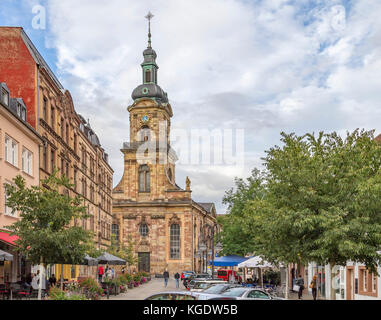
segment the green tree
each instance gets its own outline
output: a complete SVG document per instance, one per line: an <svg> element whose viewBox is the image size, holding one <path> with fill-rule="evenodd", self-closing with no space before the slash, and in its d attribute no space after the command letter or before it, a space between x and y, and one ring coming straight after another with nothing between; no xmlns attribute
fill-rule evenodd
<svg viewBox="0 0 381 320"><path fill-rule="evenodd" d="M80 227L69 225L76 218L80 219L87 218L86 211L86 207L81 205L82 201L81 197L77 196L73 198L68 195L62 195L59 191L73 187L65 176L57 177L57 169L53 174L41 182L41 186L33 186L28 188L25 181L21 176L17 176L14 180L14 185L10 184L6 185L6 191L8 195L7 204L11 209L18 212L21 219L7 228L20 238L17 240L18 250L33 264L40 264L40 268L47 264L58 263L63 263L74 264L81 263L86 253L90 250L93 234ZM40 270L40 279L39 300L41 297L42 272Z"/></svg>
<svg viewBox="0 0 381 320"><path fill-rule="evenodd" d="M217 237L217 242L220 241L223 246L222 255L235 255L233 254L244 256L255 251L255 238L251 229L242 227L247 224L246 217L244 213L247 206L255 199L263 199L266 193L266 189L263 182L264 176L258 169L254 169L250 177L245 180L236 178L235 181L235 188L232 188L226 192L222 202L228 205L227 214L223 216L218 216L218 222L222 227L222 231Z"/></svg>
<svg viewBox="0 0 381 320"><path fill-rule="evenodd" d="M267 196L262 200L254 200L243 210L246 223L244 229L252 230L257 244L256 250L269 261L307 263L313 261L323 264L329 264L332 271L335 265L346 265L348 260L364 263L369 270L374 271L380 262L381 235L381 148L374 139L373 132L355 130L343 139L336 133L325 134L321 131L317 137L311 133L303 136L282 133L283 147L276 146L268 151L264 160L267 171L266 182ZM335 298L333 285L331 287L331 299Z"/></svg>

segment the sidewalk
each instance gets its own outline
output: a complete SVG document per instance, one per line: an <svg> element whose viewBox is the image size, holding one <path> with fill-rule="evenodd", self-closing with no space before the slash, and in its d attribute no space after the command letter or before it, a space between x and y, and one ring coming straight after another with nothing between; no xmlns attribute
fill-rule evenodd
<svg viewBox="0 0 381 320"><path fill-rule="evenodd" d="M162 292L173 291L186 291L186 290L180 281L179 289L176 288L176 281L173 279L169 279L167 288L164 285L164 278L152 278L152 280L147 283L133 289L129 289L124 293L122 293L116 296L110 294L109 300L143 300L153 294ZM101 301L102 300L107 300L107 297L102 297Z"/></svg>

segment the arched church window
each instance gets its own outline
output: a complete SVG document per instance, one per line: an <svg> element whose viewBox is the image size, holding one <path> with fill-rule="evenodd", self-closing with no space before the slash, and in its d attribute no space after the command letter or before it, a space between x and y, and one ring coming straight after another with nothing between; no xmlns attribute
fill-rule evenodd
<svg viewBox="0 0 381 320"><path fill-rule="evenodd" d="M147 126L142 126L139 132L140 137L140 141L149 141L151 137L151 131L149 127Z"/></svg>
<svg viewBox="0 0 381 320"><path fill-rule="evenodd" d="M168 177L171 182L172 182L172 171L170 167L168 170Z"/></svg>
<svg viewBox="0 0 381 320"><path fill-rule="evenodd" d="M178 224L172 224L170 227L170 259L180 259L180 225Z"/></svg>
<svg viewBox="0 0 381 320"><path fill-rule="evenodd" d="M146 82L151 82L152 81L151 78L151 71L150 70L146 70L145 73Z"/></svg>
<svg viewBox="0 0 381 320"><path fill-rule="evenodd" d="M150 192L150 171L148 166L147 165L143 165L139 167L139 192Z"/></svg>
<svg viewBox="0 0 381 320"><path fill-rule="evenodd" d="M145 224L141 224L139 228L139 233L140 233L142 237L146 237L147 236L149 231L148 226L148 225L144 223Z"/></svg>

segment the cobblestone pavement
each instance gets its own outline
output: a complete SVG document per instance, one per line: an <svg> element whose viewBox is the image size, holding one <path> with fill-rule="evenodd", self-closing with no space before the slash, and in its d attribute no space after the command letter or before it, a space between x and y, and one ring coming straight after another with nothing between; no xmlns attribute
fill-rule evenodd
<svg viewBox="0 0 381 320"><path fill-rule="evenodd" d="M110 294L109 300L143 300L149 296L156 293L170 291L186 291L186 290L180 281L179 289L176 289L176 283L175 279L169 279L167 288L164 285L164 279L158 278L152 278L152 280L140 286L133 289L129 289L124 293L122 293L116 296ZM102 300L107 300L107 297L103 297Z"/></svg>

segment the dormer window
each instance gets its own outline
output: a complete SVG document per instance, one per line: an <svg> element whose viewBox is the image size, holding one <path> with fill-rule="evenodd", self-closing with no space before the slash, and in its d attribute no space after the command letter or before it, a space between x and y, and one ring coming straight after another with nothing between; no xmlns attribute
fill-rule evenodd
<svg viewBox="0 0 381 320"><path fill-rule="evenodd" d="M7 106L9 106L9 92L7 91L3 88L2 89L2 102Z"/></svg>
<svg viewBox="0 0 381 320"><path fill-rule="evenodd" d="M26 121L26 108L23 107L21 113L21 119L24 121Z"/></svg>

